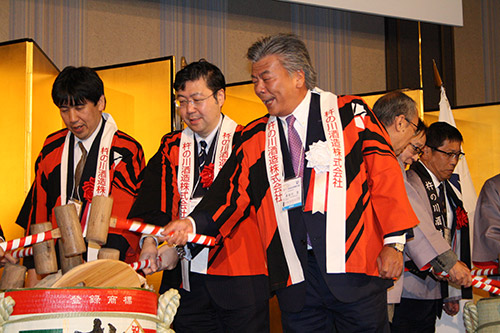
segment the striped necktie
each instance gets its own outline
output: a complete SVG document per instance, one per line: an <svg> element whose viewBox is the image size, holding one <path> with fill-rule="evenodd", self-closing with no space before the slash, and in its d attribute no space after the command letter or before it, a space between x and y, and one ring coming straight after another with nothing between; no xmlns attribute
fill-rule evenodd
<svg viewBox="0 0 500 333"><path fill-rule="evenodd" d="M294 127L294 125L296 118L292 115L291 115L285 119L288 125L288 142L290 155L292 162L293 167L296 177L303 177L304 163L304 149L300 137L298 133Z"/></svg>
<svg viewBox="0 0 500 333"><path fill-rule="evenodd" d="M206 141L202 140L200 142L201 149L198 156L199 166L200 174L206 162L207 153L206 148L207 148L207 144Z"/></svg>

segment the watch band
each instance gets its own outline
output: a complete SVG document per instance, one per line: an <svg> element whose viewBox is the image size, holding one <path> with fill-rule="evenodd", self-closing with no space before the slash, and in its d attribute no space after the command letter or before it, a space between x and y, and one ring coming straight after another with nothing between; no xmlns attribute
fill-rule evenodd
<svg viewBox="0 0 500 333"><path fill-rule="evenodd" d="M397 251L399 252L403 252L404 250L404 244L400 243L389 243L391 244L386 244L386 246L393 248Z"/></svg>

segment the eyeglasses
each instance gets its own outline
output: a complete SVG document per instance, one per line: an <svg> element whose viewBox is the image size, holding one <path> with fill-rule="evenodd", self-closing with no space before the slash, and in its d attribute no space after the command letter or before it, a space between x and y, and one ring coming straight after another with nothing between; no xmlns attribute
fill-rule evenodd
<svg viewBox="0 0 500 333"><path fill-rule="evenodd" d="M415 124L409 120L405 117L404 119L409 123L414 126L415 130L414 131L414 135L416 135L418 130L418 125Z"/></svg>
<svg viewBox="0 0 500 333"><path fill-rule="evenodd" d="M453 152L448 152L438 149L439 148L428 146L432 149L439 152L444 154L447 155L449 159L452 159L457 158L458 160L462 159L462 157L466 154L462 152L455 153Z"/></svg>
<svg viewBox="0 0 500 333"><path fill-rule="evenodd" d="M190 104L194 107L198 107L202 106L205 101L216 94L219 91L215 91L210 95L204 98L200 98L196 99L195 98L191 99L187 99L183 98L175 100L175 104L177 108L181 108L183 109L188 107L188 104Z"/></svg>
<svg viewBox="0 0 500 333"><path fill-rule="evenodd" d="M409 143L409 144L414 152L414 153L418 155L419 159L423 154L424 153L421 148L411 143Z"/></svg>

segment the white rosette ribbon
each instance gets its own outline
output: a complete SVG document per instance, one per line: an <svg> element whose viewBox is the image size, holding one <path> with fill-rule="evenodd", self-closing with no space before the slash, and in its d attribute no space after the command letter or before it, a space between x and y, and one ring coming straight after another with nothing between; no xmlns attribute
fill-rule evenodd
<svg viewBox="0 0 500 333"><path fill-rule="evenodd" d="M326 141L319 141L309 145L309 150L305 153L307 161L307 168L313 168L314 175L312 213L318 212L324 215L325 211L325 206L327 191L327 185L328 173L330 166L329 164L331 160L330 152Z"/></svg>

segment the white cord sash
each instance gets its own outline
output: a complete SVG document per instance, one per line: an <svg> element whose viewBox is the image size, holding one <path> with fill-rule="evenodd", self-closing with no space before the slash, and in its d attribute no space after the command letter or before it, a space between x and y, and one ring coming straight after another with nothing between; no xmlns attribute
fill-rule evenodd
<svg viewBox="0 0 500 333"><path fill-rule="evenodd" d="M180 195L180 205L179 212L180 218L186 218L200 200L192 200L191 195L193 191L194 183L194 172L195 160L197 154L194 150L194 133L189 127L182 131L179 152L179 164L178 187ZM237 123L232 120L228 116L224 116L217 138L217 144L215 148L214 173L214 180L232 152L232 142ZM209 248L205 247L196 257L191 260L191 271L203 274L207 274ZM188 264L187 260L181 260L183 284L185 290L190 291L189 277L188 272Z"/></svg>
<svg viewBox="0 0 500 333"><path fill-rule="evenodd" d="M331 93L322 91L316 88L313 93L320 92L320 102L321 116L330 158L329 167L329 175L325 180L325 177L318 177L318 181L324 182L328 180L327 194L326 235L326 262L327 273L345 273L345 230L346 208L346 184L344 154L344 145L342 127L337 101L337 96ZM284 177L282 156L276 117L271 116L266 127L266 167L273 200L278 229L293 285L304 280L304 275L293 244L290 230L288 212L283 210L282 196ZM324 195L318 200L324 202ZM309 184L314 187L317 184ZM321 188L326 188L323 186L317 185Z"/></svg>

